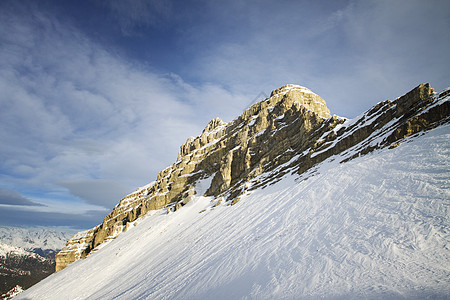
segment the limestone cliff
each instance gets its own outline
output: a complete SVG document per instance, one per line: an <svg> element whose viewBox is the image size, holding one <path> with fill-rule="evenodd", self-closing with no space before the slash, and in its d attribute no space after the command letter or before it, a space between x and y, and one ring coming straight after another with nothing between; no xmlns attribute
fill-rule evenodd
<svg viewBox="0 0 450 300"><path fill-rule="evenodd" d="M357 118L351 120L331 115L324 100L307 88L294 85L287 85L273 91L270 97L250 107L239 118L227 123L217 118L211 121L200 135L194 138L190 138L181 146L177 161L159 173L156 180L122 199L104 219L102 224L78 234L68 241L65 248L56 256L57 272L72 262L93 252L104 242L112 239L125 230L131 223L151 210L166 208L167 213L179 209L189 201L192 195L200 191L208 196L213 196L232 205L237 202L242 194L257 188L261 188L281 178L284 174L291 173L303 174L324 160L336 154L343 154L346 161L379 148L394 147L406 137L434 127L449 120L449 90L436 95L429 84L422 84L407 94L393 101L383 101ZM200 189L199 184L209 183Z"/></svg>

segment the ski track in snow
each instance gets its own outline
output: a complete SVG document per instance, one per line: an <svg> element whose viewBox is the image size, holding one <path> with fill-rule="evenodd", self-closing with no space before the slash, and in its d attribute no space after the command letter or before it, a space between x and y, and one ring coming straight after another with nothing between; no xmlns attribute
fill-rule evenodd
<svg viewBox="0 0 450 300"><path fill-rule="evenodd" d="M180 210L168 214L163 210L152 212L112 242L84 260L80 260L19 295L16 299L312 299L323 298L330 299L443 298L450 297L449 205L450 193L450 125L446 125L409 140L392 150L384 149L342 164L334 157L319 165L314 175L303 181L304 176L286 176L282 181L244 196L233 206L220 205L213 208L218 199L197 196Z"/></svg>

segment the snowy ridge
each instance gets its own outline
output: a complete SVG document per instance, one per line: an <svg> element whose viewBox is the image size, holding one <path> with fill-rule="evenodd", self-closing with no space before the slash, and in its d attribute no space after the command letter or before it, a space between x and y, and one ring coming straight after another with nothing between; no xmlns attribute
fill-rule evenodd
<svg viewBox="0 0 450 300"><path fill-rule="evenodd" d="M0 243L0 258L7 258L7 257L12 255L17 256L28 256L43 260L45 259L35 253L32 253L21 248L6 244Z"/></svg>
<svg viewBox="0 0 450 300"><path fill-rule="evenodd" d="M450 87L448 87L438 94L435 95L435 103L427 108L421 112L421 114L425 114L429 112L432 109L445 103L445 102L450 100Z"/></svg>
<svg viewBox="0 0 450 300"><path fill-rule="evenodd" d="M279 89L274 90L271 95L271 97L274 96L283 96L287 93L293 91L298 91L302 93L317 95L309 89L305 87L298 85L290 84L286 84L286 85Z"/></svg>
<svg viewBox="0 0 450 300"><path fill-rule="evenodd" d="M76 231L72 229L64 228L29 228L7 227L0 227L0 243L11 245L28 250L32 250L38 248L44 250L57 250L62 249L66 242Z"/></svg>
<svg viewBox="0 0 450 300"><path fill-rule="evenodd" d="M196 196L180 210L169 214L163 209L156 211L85 260L80 260L19 295L17 299L266 299L291 299L330 298L355 299L406 298L410 299L445 298L450 294L450 234L448 230L450 223L449 201L450 197L450 125L443 125L420 136L408 138L397 148L379 150L340 165L335 157L326 160L317 166L314 174L304 181L301 175L285 175L278 183L246 193L235 206L226 206L213 197Z"/></svg>

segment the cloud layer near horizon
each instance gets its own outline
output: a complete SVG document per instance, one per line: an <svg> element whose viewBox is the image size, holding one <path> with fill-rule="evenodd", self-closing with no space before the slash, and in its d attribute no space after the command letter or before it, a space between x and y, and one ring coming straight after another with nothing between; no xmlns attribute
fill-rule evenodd
<svg viewBox="0 0 450 300"><path fill-rule="evenodd" d="M210 119L220 117L226 121L233 120L261 91L266 93L286 83L304 84L325 99L332 113L352 117L380 101L399 96L420 83L430 81L438 90L448 86L450 36L449 3L444 1L230 1L223 2L197 1L176 5L170 1L136 1L125 5L123 1L74 1L73 7L87 8L79 13L93 18L81 23L77 15L66 16L71 9L51 9L52 0L40 7L32 1L5 1L0 5L0 142L0 188L17 193L1 203L20 205L34 209L29 203L49 204L42 199L53 201L49 213L57 213L54 201L69 202L80 207L77 213L113 207L122 196L155 179L158 172L174 161L179 147L189 136L198 135ZM61 205L60 213L70 213L70 206ZM95 6L104 16L95 11L88 12ZM54 6L62 7L61 2L54 1Z"/></svg>
<svg viewBox="0 0 450 300"><path fill-rule="evenodd" d="M32 201L26 198L19 193L15 191L7 189L1 188L0 189L0 204L7 205L29 206L43 206L43 205Z"/></svg>

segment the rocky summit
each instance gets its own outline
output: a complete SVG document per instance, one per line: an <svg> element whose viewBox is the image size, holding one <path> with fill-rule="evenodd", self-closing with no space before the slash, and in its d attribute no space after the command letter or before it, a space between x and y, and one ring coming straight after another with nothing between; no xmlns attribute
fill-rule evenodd
<svg viewBox="0 0 450 300"><path fill-rule="evenodd" d="M76 234L56 256L56 271L62 270L69 264L94 252L104 243L113 239L126 230L136 220L151 211L165 208L168 214L180 209L196 195L214 196L217 201L216 205L226 203L232 206L239 201L241 196L253 190L266 187L276 182L288 173L302 175L314 170L315 166L334 155L343 163L381 148L395 148L406 138L449 122L449 89L437 94L428 84L421 84L405 95L395 100L381 102L351 121L331 114L324 100L307 88L296 85L286 85L273 91L270 97L250 107L240 116L227 124L218 118L211 121L199 136L190 138L181 146L177 161L159 173L155 181L124 197L104 219L102 223L92 229Z"/></svg>

